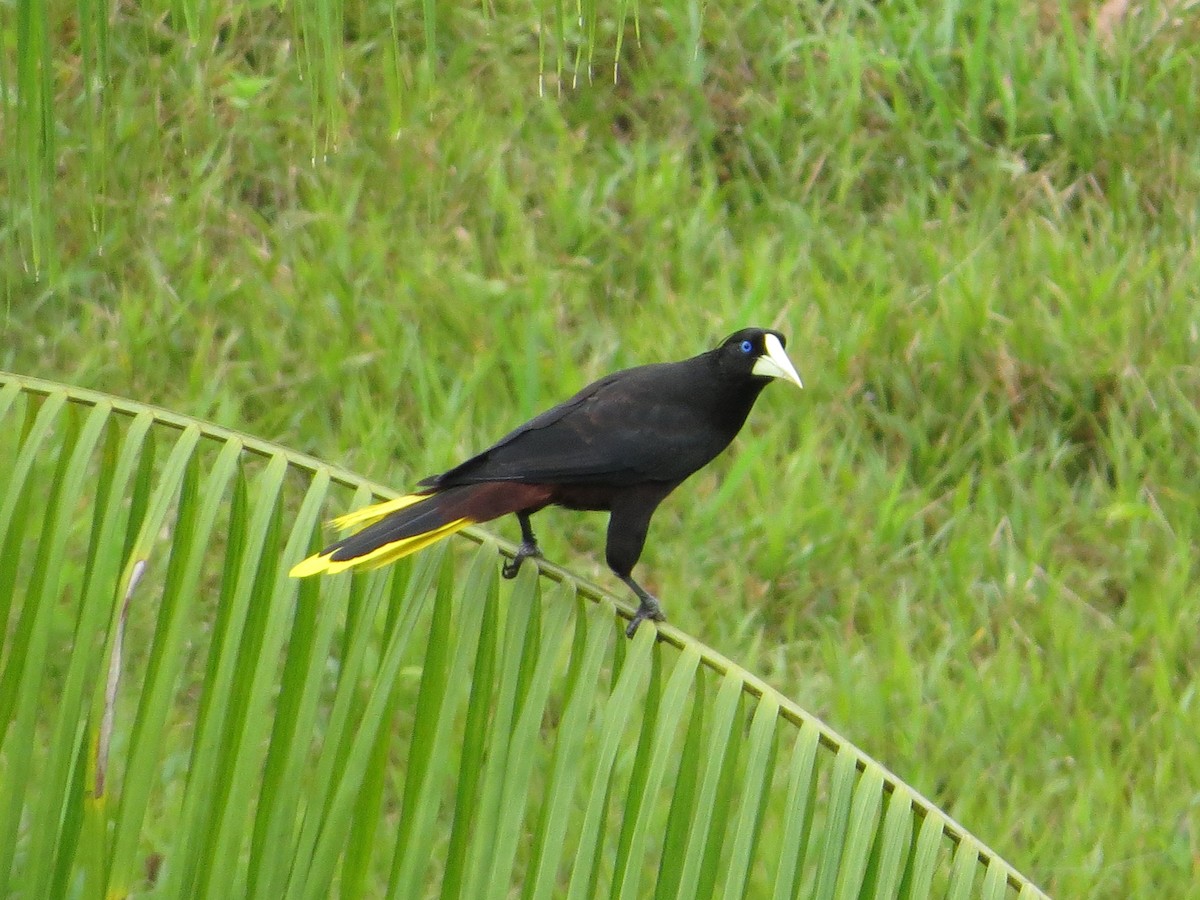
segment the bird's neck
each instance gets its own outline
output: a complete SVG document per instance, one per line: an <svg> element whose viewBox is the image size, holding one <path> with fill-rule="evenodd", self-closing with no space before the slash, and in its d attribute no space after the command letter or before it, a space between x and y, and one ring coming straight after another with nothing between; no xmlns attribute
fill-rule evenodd
<svg viewBox="0 0 1200 900"><path fill-rule="evenodd" d="M754 404L765 385L755 380L750 382L741 384L734 389L730 389L722 402L723 415L729 429L735 434L742 428Z"/></svg>
<svg viewBox="0 0 1200 900"><path fill-rule="evenodd" d="M732 438L743 426L757 398L768 382L759 378L720 378L715 381L715 387L709 391L706 400L715 424Z"/></svg>

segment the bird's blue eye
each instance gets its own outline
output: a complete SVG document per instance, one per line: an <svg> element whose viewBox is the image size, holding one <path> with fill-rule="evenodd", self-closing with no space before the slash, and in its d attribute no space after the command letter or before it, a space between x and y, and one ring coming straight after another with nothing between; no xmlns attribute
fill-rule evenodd
<svg viewBox="0 0 1200 900"><path fill-rule="evenodd" d="M741 343L740 348L743 353L748 354L753 350L753 346L750 340L745 340Z"/></svg>

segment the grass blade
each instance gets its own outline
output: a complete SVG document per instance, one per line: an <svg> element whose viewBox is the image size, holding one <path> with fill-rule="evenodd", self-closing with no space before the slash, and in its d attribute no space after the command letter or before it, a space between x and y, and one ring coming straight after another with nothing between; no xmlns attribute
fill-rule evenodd
<svg viewBox="0 0 1200 900"><path fill-rule="evenodd" d="M746 767L737 782L741 800L727 872L724 896L729 899L747 896L750 872L762 824L773 772L776 730L779 720L779 704L774 695L764 695L758 702L750 728Z"/></svg>

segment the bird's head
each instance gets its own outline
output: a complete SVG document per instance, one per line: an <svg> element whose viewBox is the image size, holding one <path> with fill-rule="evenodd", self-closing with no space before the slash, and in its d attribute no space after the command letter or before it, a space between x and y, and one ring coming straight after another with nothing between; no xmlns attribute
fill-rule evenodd
<svg viewBox="0 0 1200 900"><path fill-rule="evenodd" d="M723 341L716 352L721 368L727 372L743 374L762 379L779 378L793 383L798 387L803 388L802 380L784 350L786 339L780 332L761 328L747 328L734 333Z"/></svg>

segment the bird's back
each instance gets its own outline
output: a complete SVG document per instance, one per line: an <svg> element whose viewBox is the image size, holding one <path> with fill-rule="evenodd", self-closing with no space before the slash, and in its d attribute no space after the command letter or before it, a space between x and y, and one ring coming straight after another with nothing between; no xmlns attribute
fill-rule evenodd
<svg viewBox="0 0 1200 900"><path fill-rule="evenodd" d="M651 482L678 483L721 453L740 429L762 385L750 382L731 383L720 377L706 354L683 361L642 366L614 373L588 386L573 397L530 420L481 453L441 475L425 480L424 485L438 488L491 481L518 481L527 483L624 485Z"/></svg>

